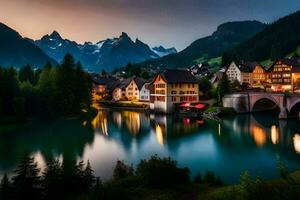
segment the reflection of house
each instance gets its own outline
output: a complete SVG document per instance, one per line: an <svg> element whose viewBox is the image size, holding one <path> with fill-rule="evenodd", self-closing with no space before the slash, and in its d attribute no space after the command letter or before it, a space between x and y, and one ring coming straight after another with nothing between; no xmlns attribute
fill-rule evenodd
<svg viewBox="0 0 300 200"><path fill-rule="evenodd" d="M137 77L133 77L125 79L122 81L114 88L113 93L113 99L116 101L122 100L139 101L140 97L140 89L141 91L143 84L144 86L144 81L141 79Z"/></svg>
<svg viewBox="0 0 300 200"><path fill-rule="evenodd" d="M96 76L92 78L93 86L93 97L97 99L94 100L98 100L104 98L109 94L113 84L118 81L117 80L117 79L113 77L109 76Z"/></svg>
<svg viewBox="0 0 300 200"><path fill-rule="evenodd" d="M198 102L199 96L199 88L198 81L189 71L185 70L179 70L175 69L171 70L170 69L162 73L157 74L154 78L150 84L152 88L150 94L150 108L155 111L163 112L168 113L172 112L174 108L174 104L184 102Z"/></svg>
<svg viewBox="0 0 300 200"><path fill-rule="evenodd" d="M270 69L271 71L271 90L277 92L292 91L299 92L300 88L300 61L294 58L290 58L292 59L280 59L274 62Z"/></svg>

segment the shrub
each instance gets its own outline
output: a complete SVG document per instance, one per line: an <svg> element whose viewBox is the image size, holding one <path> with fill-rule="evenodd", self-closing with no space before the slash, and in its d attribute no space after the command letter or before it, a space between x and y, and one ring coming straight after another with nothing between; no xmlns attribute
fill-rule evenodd
<svg viewBox="0 0 300 200"><path fill-rule="evenodd" d="M179 185L183 185L189 183L190 179L190 175L189 177L190 172L188 168L180 168L177 166L177 162L173 160L170 159L172 158L160 158L156 155L152 157L148 160L142 160L137 167L136 174L145 185L154 188L167 188Z"/></svg>

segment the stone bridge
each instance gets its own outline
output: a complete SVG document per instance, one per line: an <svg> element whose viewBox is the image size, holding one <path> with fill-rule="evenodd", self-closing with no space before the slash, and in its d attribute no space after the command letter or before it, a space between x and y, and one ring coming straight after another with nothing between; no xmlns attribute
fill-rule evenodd
<svg viewBox="0 0 300 200"><path fill-rule="evenodd" d="M280 111L279 119L286 119L289 117L299 116L300 104L300 94L293 94L277 93L255 92L251 92L247 93L236 93L223 96L223 107L229 107L234 108L236 112L241 113L250 113L258 111L270 110L270 107L266 106L262 108L257 109L259 104L264 105L261 104L262 100L269 102L273 107L273 108L278 107Z"/></svg>

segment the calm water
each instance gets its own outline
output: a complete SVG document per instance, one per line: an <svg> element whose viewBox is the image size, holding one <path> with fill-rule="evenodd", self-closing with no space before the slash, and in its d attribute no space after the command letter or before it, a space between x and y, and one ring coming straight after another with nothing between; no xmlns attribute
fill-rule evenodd
<svg viewBox="0 0 300 200"><path fill-rule="evenodd" d="M0 175L6 172L10 173L14 170L22 155L27 152L33 155L41 168L45 165L45 160L54 157L67 160L90 160L96 174L104 179L108 179L112 174L112 169L118 159L122 160L129 164L137 164L140 159L148 158L152 155L169 156L178 161L180 166L186 166L190 168L193 176L199 172L203 173L207 170L212 170L226 182L237 182L241 173L247 169L253 175L257 175L264 178L273 178L278 176L276 170L276 156L279 155L284 163L288 166L290 170L300 169L300 120L293 120L288 122L277 120L276 116L268 115L241 115L231 118L222 119L222 122L185 119L169 116L149 115L142 113L127 111L100 111L95 119L91 121L70 120L47 123L34 123L12 128L0 127Z"/></svg>

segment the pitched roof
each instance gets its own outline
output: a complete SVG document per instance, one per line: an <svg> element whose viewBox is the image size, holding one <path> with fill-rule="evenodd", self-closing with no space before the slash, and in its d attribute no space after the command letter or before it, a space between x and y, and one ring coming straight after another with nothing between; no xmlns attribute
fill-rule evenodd
<svg viewBox="0 0 300 200"><path fill-rule="evenodd" d="M288 58L278 59L271 65L270 70L272 70L273 69L275 64L278 62L282 62L282 63L287 65L292 66L292 72L296 72L299 73L300 71L300 59L298 57L294 57L292 58Z"/></svg>
<svg viewBox="0 0 300 200"><path fill-rule="evenodd" d="M245 61L247 62L243 62L237 63L238 68L243 72L247 72L249 73L254 72L252 71L256 68L255 67L259 65L260 67L260 64L256 62L251 62Z"/></svg>
<svg viewBox="0 0 300 200"><path fill-rule="evenodd" d="M120 81L118 85L115 86L117 87L122 88L126 88L133 80L135 82L139 90L142 88L145 82L144 80L138 77L132 76L134 77L127 78L121 81Z"/></svg>
<svg viewBox="0 0 300 200"><path fill-rule="evenodd" d="M164 79L169 83L197 83L199 82L197 78L191 74L192 73L186 70L172 69L167 69L161 74Z"/></svg>

